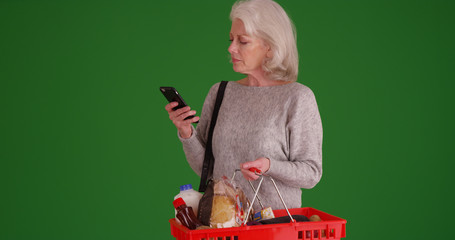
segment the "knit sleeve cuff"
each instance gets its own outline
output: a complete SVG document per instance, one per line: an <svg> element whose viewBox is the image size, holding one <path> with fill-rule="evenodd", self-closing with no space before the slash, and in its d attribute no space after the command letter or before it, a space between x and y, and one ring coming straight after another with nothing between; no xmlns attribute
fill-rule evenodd
<svg viewBox="0 0 455 240"><path fill-rule="evenodd" d="M268 158L270 162L270 164L269 168L265 173L269 175L273 175L276 172L274 168L276 168L276 161L271 159L272 158Z"/></svg>
<svg viewBox="0 0 455 240"><path fill-rule="evenodd" d="M266 173L271 176L275 178L281 179L281 178L285 177L286 174L288 174L290 173L286 171L286 164L282 164L285 162L276 160L269 158L268 158L270 161L270 165L269 169Z"/></svg>
<svg viewBox="0 0 455 240"><path fill-rule="evenodd" d="M196 130L193 125L191 125L192 131L192 133L190 137L188 138L182 138L177 130L177 133L178 137L182 143L184 145L191 146L189 145L197 144L198 142L198 140L196 136Z"/></svg>

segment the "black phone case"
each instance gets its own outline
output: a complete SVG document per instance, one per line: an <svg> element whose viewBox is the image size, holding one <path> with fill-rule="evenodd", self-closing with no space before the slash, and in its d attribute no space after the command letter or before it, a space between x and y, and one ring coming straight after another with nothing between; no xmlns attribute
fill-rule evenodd
<svg viewBox="0 0 455 240"><path fill-rule="evenodd" d="M173 108L173 110L176 110L181 108L187 106L186 102L183 99L179 94L175 88L171 87L160 87L160 90L165 97L168 101L169 103L172 102L178 102L178 106ZM194 117L195 116L190 116L186 118L185 119L185 120L189 119Z"/></svg>
<svg viewBox="0 0 455 240"><path fill-rule="evenodd" d="M166 98L170 104L170 102L178 102L178 106L174 108L174 110L187 106L187 105L183 99L179 94L175 88L171 87L160 87L160 90Z"/></svg>

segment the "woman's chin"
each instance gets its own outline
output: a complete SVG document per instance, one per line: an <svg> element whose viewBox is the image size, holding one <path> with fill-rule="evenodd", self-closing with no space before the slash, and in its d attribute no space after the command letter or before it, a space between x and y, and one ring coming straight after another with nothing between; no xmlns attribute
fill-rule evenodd
<svg viewBox="0 0 455 240"><path fill-rule="evenodd" d="M234 65L233 68L233 69L235 72L244 74L244 71L239 67Z"/></svg>

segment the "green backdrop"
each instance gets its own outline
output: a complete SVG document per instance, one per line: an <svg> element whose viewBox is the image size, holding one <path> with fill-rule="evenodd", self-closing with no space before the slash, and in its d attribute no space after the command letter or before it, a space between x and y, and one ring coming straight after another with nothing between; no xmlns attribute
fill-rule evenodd
<svg viewBox="0 0 455 240"><path fill-rule="evenodd" d="M99 1L30 1L0 0L0 73L1 125L0 178L0 239L172 239L168 221L173 215L172 200L180 185L190 183L198 187L198 178L188 166L174 127L164 109L166 101L157 88L164 85L176 87L192 107L200 112L204 98L212 84L222 80L239 80L242 76L232 71L228 53L230 22L228 17L233 1ZM303 204L347 219L347 239L449 239L453 225L454 142L455 18L455 2L446 0L340 1L281 0L280 4L287 10L297 28L300 59L300 82L310 87L316 95L324 127L323 162L324 173L321 182L313 189L303 191Z"/></svg>

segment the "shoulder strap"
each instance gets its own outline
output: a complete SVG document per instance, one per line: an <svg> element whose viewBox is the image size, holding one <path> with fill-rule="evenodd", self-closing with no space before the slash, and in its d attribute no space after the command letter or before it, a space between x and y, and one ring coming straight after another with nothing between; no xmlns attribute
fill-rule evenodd
<svg viewBox="0 0 455 240"><path fill-rule="evenodd" d="M215 160L213 155L212 146L212 142L213 132L216 124L217 118L221 104L223 99L226 86L228 82L226 81L222 81L219 86L216 99L215 105L213 111L206 145L205 154L202 170L200 183L199 188L199 192L205 192L207 185L207 180L211 178L213 174L214 162Z"/></svg>

